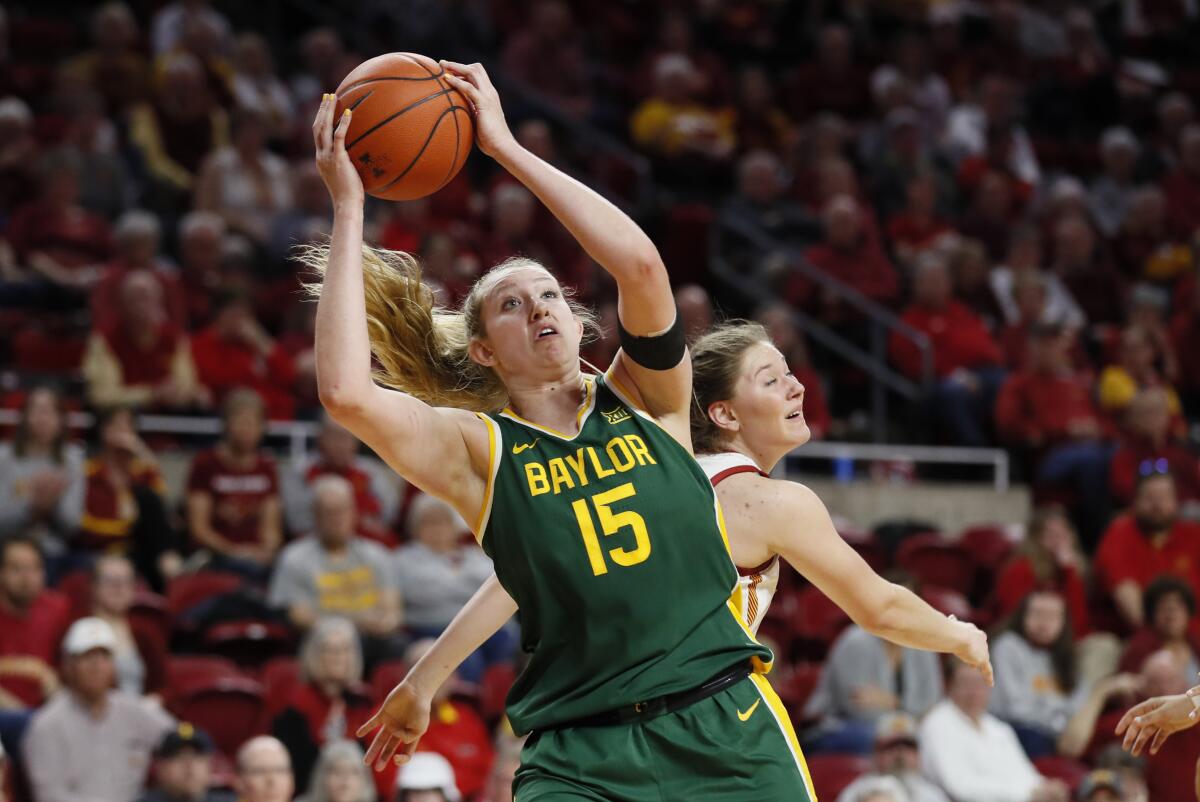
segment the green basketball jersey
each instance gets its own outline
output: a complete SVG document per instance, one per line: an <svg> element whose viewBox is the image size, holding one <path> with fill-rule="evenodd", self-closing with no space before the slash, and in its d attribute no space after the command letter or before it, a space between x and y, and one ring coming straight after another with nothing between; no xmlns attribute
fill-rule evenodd
<svg viewBox="0 0 1200 802"><path fill-rule="evenodd" d="M577 434L573 437L527 422L509 410L482 417L491 435L491 478L477 531L502 585L518 604L523 648L531 657L508 697L508 714L515 732L523 733L695 687L739 662L752 660L759 671L768 671L771 654L743 626L733 599L737 579L714 490L694 458L659 425L627 401L609 379L588 378Z"/></svg>

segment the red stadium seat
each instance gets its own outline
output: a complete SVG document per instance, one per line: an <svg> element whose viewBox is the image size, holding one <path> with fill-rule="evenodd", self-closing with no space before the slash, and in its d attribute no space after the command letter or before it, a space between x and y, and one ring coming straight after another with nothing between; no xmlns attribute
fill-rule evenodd
<svg viewBox="0 0 1200 802"><path fill-rule="evenodd" d="M169 643L172 634L173 622L165 597L147 589L139 589L136 593L134 602L129 612L130 619L134 621L141 621L153 627L161 634L164 643Z"/></svg>
<svg viewBox="0 0 1200 802"><path fill-rule="evenodd" d="M228 657L241 666L259 666L272 658L295 653L295 640L289 627L276 622L251 619L216 623L204 631L203 640L206 648L217 655Z"/></svg>
<svg viewBox="0 0 1200 802"><path fill-rule="evenodd" d="M967 598L956 590L929 585L924 585L920 591L920 596L935 609L946 615L955 615L959 620L975 622L978 616L971 606Z"/></svg>
<svg viewBox="0 0 1200 802"><path fill-rule="evenodd" d="M975 565L970 555L961 545L945 541L939 535L925 534L906 539L900 546L897 553L897 564L911 574L921 583L953 589L966 596L972 592L975 574Z"/></svg>
<svg viewBox="0 0 1200 802"><path fill-rule="evenodd" d="M864 756L841 754L818 754L807 758L806 760L818 799L833 800L857 778L871 769L870 760Z"/></svg>
<svg viewBox="0 0 1200 802"><path fill-rule="evenodd" d="M85 568L70 571L62 576L56 585L56 589L67 597L71 604L72 619L89 615L92 606L91 589L91 571Z"/></svg>
<svg viewBox="0 0 1200 802"><path fill-rule="evenodd" d="M173 695L186 693L195 687L206 685L223 678L245 678L244 674L234 662L224 657L205 655L170 655L167 668L169 694Z"/></svg>
<svg viewBox="0 0 1200 802"><path fill-rule="evenodd" d="M1051 779L1060 779L1069 786L1073 796L1089 771L1088 766L1071 758L1057 755L1038 758L1033 762L1038 771L1044 776Z"/></svg>
<svg viewBox="0 0 1200 802"><path fill-rule="evenodd" d="M798 724L806 719L803 713L805 705L815 689L820 679L822 668L820 663L802 662L795 665L791 671L784 674L777 680L772 672L772 685L784 703L793 722Z"/></svg>
<svg viewBox="0 0 1200 802"><path fill-rule="evenodd" d="M167 591L167 605L172 616L177 619L184 613L198 604L212 598L236 591L245 584L245 580L236 574L213 571L201 571L191 574L184 574L171 581Z"/></svg>
<svg viewBox="0 0 1200 802"><path fill-rule="evenodd" d="M370 692L375 703L381 703L390 691L407 675L409 668L408 663L401 659L389 659L378 663L373 670L370 677Z"/></svg>
<svg viewBox="0 0 1200 802"><path fill-rule="evenodd" d="M485 720L490 722L500 719L504 713L506 698L516 679L516 673L512 664L498 663L489 667L485 672L481 682L480 703L481 712Z"/></svg>
<svg viewBox="0 0 1200 802"><path fill-rule="evenodd" d="M796 607L793 619L793 626L799 642L797 647L801 653L800 657L812 659L823 659L833 641L850 622L848 615L815 587L810 586L803 589L795 595Z"/></svg>
<svg viewBox="0 0 1200 802"><path fill-rule="evenodd" d="M886 549L874 539L847 541L850 545L876 573L882 573L892 566Z"/></svg>
<svg viewBox="0 0 1200 802"><path fill-rule="evenodd" d="M257 681L244 677L219 677L207 682L198 683L184 693L175 695L169 709L181 720L188 721L207 732L212 738L219 751L231 757L248 738L266 732L266 707L262 686Z"/></svg>
<svg viewBox="0 0 1200 802"><path fill-rule="evenodd" d="M269 717L273 717L288 704L292 691L301 682L301 671L299 662L295 657L281 656L267 660L260 672L260 681L264 687L264 695Z"/></svg>
<svg viewBox="0 0 1200 802"><path fill-rule="evenodd" d="M1005 563L1017 545L1002 526L986 525L968 528L962 532L957 542L966 550L978 567L994 572Z"/></svg>

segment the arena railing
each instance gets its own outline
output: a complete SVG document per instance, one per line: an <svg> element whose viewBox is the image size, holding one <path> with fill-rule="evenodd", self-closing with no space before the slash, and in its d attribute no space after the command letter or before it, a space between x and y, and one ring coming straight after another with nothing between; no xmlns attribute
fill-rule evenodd
<svg viewBox="0 0 1200 802"><path fill-rule="evenodd" d="M765 266L772 254L782 254L787 260L788 270L799 273L863 315L869 325L868 350L802 310L792 309L794 321L806 335L837 356L847 360L865 372L871 378L871 433L874 440L885 443L888 439L889 390L914 403L928 397L933 381L933 356L931 343L925 335L907 324L890 310L808 263L800 248L777 239L751 223L719 213L714 227L711 248L711 272L724 286L755 306L777 302L780 298L771 289ZM921 376L918 382L896 371L888 360L887 348L888 336L894 333L912 342L920 354ZM731 235L758 254L755 267L749 273L739 272L727 259L727 239Z"/></svg>

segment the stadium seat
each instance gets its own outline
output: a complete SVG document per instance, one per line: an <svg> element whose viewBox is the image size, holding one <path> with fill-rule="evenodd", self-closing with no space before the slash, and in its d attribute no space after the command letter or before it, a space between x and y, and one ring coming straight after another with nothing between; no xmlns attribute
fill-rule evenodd
<svg viewBox="0 0 1200 802"><path fill-rule="evenodd" d="M1038 758L1033 761L1036 768L1044 776L1051 779L1060 779L1069 786L1073 795L1089 771L1088 766L1071 758L1057 755Z"/></svg>
<svg viewBox="0 0 1200 802"><path fill-rule="evenodd" d="M899 547L897 554L897 564L913 576L922 584L928 584L955 590L965 596L973 592L975 565L970 555L961 545L945 541L939 535L925 534L908 538Z"/></svg>
<svg viewBox="0 0 1200 802"><path fill-rule="evenodd" d="M806 760L818 799L833 800L849 785L860 776L870 770L871 766L869 759L858 755L836 754L815 754Z"/></svg>
<svg viewBox="0 0 1200 802"><path fill-rule="evenodd" d="M876 573L882 573L888 570L891 566L887 551L883 546L873 539L859 540L847 541L850 545Z"/></svg>
<svg viewBox="0 0 1200 802"><path fill-rule="evenodd" d="M382 661L376 665L371 673L369 685L373 700L377 703L381 703L390 691L406 676L409 669L408 663L401 659L391 659Z"/></svg>
<svg viewBox="0 0 1200 802"><path fill-rule="evenodd" d="M141 621L153 627L161 634L164 643L170 643L173 626L172 618L165 597L147 589L140 589L136 592L134 601L129 613L130 620Z"/></svg>
<svg viewBox="0 0 1200 802"><path fill-rule="evenodd" d="M272 621L248 619L221 622L211 626L204 631L202 639L206 649L217 655L228 657L240 666L259 666L272 658L295 653L295 640L291 629L285 625Z"/></svg>
<svg viewBox="0 0 1200 802"><path fill-rule="evenodd" d="M968 553L978 567L995 571L1005 563L1014 550L1017 544L1003 527L994 525L983 525L968 528L961 533L957 541Z"/></svg>
<svg viewBox="0 0 1200 802"><path fill-rule="evenodd" d="M481 712L485 720L491 722L499 719L504 715L506 697L516 679L516 672L512 665L505 663L498 663L489 667L485 672L481 682L480 703Z"/></svg>
<svg viewBox="0 0 1200 802"><path fill-rule="evenodd" d="M170 613L176 619L198 604L212 598L238 590L246 583L242 578L232 573L212 571L201 571L191 574L184 574L172 580L167 591L167 603Z"/></svg>
<svg viewBox="0 0 1200 802"><path fill-rule="evenodd" d="M92 607L91 588L91 571L85 568L79 568L68 572L61 576L56 586L57 590L68 598L71 604L72 619L88 615Z"/></svg>
<svg viewBox="0 0 1200 802"><path fill-rule="evenodd" d="M822 669L821 663L802 662L796 664L777 680L772 673L772 685L784 703L793 722L798 725L805 720L803 710L819 681Z"/></svg>
<svg viewBox="0 0 1200 802"><path fill-rule="evenodd" d="M234 662L224 657L205 655L170 655L167 670L169 693L173 695L189 692L194 687L205 685L222 678L244 678L244 674Z"/></svg>
<svg viewBox="0 0 1200 802"><path fill-rule="evenodd" d="M263 666L260 672L260 681L264 688L264 695L268 716L272 717L288 704L292 691L301 682L301 670L299 662L294 656L279 656L268 660Z"/></svg>
<svg viewBox="0 0 1200 802"><path fill-rule="evenodd" d="M850 622L848 615L814 586L801 589L795 596L796 606L793 618L793 628L798 640L796 656L802 659L823 659L833 641Z"/></svg>
<svg viewBox="0 0 1200 802"><path fill-rule="evenodd" d="M246 677L218 677L205 682L198 682L186 691L174 694L168 709L181 720L188 721L207 732L212 738L218 750L228 756L234 755L243 742L254 736L266 732L266 705L261 684Z"/></svg>

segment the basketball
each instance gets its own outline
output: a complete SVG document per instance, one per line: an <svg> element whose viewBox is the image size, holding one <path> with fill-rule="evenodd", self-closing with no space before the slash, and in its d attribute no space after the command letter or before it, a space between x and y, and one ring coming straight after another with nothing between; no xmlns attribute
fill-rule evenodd
<svg viewBox="0 0 1200 802"><path fill-rule="evenodd" d="M388 200L411 200L434 193L450 181L462 167L473 144L474 128L468 101L445 80L442 66L428 57L411 53L390 53L366 60L345 77L337 90L336 120L348 107L353 113L345 142L350 157L362 179L366 193Z"/></svg>

